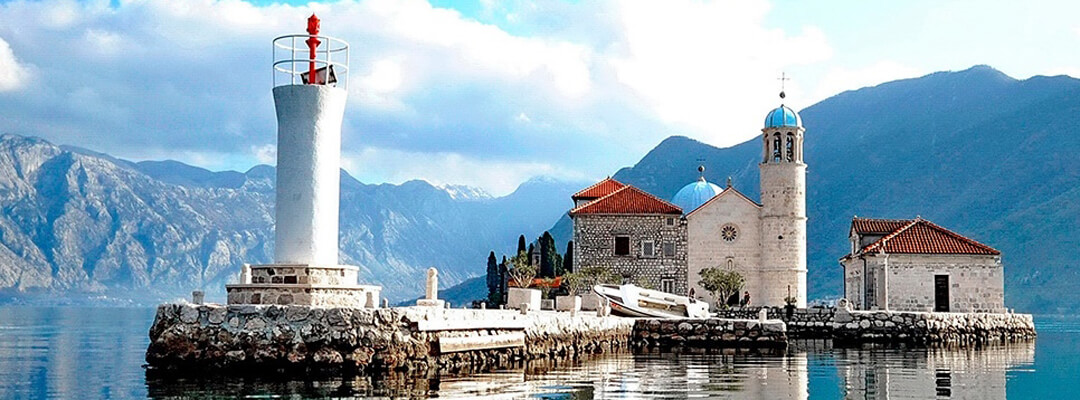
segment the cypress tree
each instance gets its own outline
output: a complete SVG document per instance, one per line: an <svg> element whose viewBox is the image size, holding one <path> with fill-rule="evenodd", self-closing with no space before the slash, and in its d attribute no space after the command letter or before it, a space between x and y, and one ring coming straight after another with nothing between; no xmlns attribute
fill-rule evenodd
<svg viewBox="0 0 1080 400"><path fill-rule="evenodd" d="M514 254L517 254L527 251L526 245L526 241L524 235L520 235L518 240L518 244L517 253Z"/></svg>
<svg viewBox="0 0 1080 400"><path fill-rule="evenodd" d="M528 246L526 254L529 262L529 265L532 265L532 259L533 261L532 255L535 249L535 248L534 244L530 243Z"/></svg>
<svg viewBox="0 0 1080 400"><path fill-rule="evenodd" d="M556 272L554 262L555 260L552 254L555 250L554 241L549 232L545 231L539 240L540 248L540 276L543 278L553 278Z"/></svg>
<svg viewBox="0 0 1080 400"><path fill-rule="evenodd" d="M573 269L573 240L567 242L565 253L563 256L563 273L570 273L574 272Z"/></svg>
<svg viewBox="0 0 1080 400"><path fill-rule="evenodd" d="M499 274L500 296L496 304L505 304L506 295L508 292L508 261L506 256L504 255L500 264L499 265Z"/></svg>
<svg viewBox="0 0 1080 400"><path fill-rule="evenodd" d="M500 277L496 256L493 251L491 251L487 260L486 281L488 289L488 302L494 304L501 298L500 288L501 290Z"/></svg>

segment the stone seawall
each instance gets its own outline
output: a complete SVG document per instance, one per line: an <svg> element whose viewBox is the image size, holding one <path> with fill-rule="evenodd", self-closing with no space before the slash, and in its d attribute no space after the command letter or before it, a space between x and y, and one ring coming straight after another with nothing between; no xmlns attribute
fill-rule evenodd
<svg viewBox="0 0 1080 400"><path fill-rule="evenodd" d="M835 308L817 308L795 309L789 316L785 308L766 308L769 317L786 321L788 337L792 339L832 339L836 344L855 343L904 343L923 346L942 345L975 345L1030 340L1036 337L1033 320L1031 314L901 312L889 311L847 311ZM747 318L757 315L762 308L750 307L722 310L717 315L722 318Z"/></svg>
<svg viewBox="0 0 1080 400"><path fill-rule="evenodd" d="M745 319L638 319L634 325L634 346L645 347L692 347L715 348L783 348L787 346L787 339L785 323L778 320L761 321Z"/></svg>
<svg viewBox="0 0 1080 400"><path fill-rule="evenodd" d="M441 309L426 307L409 307L378 309L312 307L308 306L163 304L159 306L150 333L150 343L146 357L149 366L156 369L315 370L323 369L365 371L409 370L453 373L508 366L521 361L565 359L584 355L628 349L634 321L630 319L566 313L538 312L522 315L516 311Z"/></svg>

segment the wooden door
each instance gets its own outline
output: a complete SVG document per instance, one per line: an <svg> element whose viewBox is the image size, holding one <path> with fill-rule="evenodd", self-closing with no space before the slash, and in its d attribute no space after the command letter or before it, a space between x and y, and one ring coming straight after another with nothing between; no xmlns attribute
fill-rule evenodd
<svg viewBox="0 0 1080 400"><path fill-rule="evenodd" d="M935 303L934 312L950 312L949 301L949 275L935 275L934 279L935 297Z"/></svg>

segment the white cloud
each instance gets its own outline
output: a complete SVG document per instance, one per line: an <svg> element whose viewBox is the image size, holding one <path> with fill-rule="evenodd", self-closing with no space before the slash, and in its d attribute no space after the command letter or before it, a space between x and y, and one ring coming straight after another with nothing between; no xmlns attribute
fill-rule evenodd
<svg viewBox="0 0 1080 400"><path fill-rule="evenodd" d="M255 155L255 159L261 164L276 165L277 150L276 146L271 144L264 145L251 147L251 152Z"/></svg>
<svg viewBox="0 0 1080 400"><path fill-rule="evenodd" d="M8 43L0 36L0 92L15 90L23 86L29 78L29 74L27 69L19 63Z"/></svg>
<svg viewBox="0 0 1080 400"><path fill-rule="evenodd" d="M454 153L417 153L388 149L366 148L358 152L345 152L342 156L343 167L359 180L370 183L377 182L401 183L412 179L422 179L437 186L452 184L478 187L495 196L501 196L511 193L522 182L533 176L545 176L558 179L579 181L587 178L577 171L563 169L552 164L536 162L521 162L494 160L483 160Z"/></svg>
<svg viewBox="0 0 1080 400"><path fill-rule="evenodd" d="M799 35L792 36L781 30L764 28L763 22L770 5L763 1L723 2L669 1L665 2L620 2L619 16L625 29L625 40L611 54L614 67L620 81L633 88L650 103L665 121L687 126L698 138L717 145L733 145L759 133L761 117L778 103L776 78L789 67L821 61L831 57L831 50L820 30L810 27L804 28Z"/></svg>

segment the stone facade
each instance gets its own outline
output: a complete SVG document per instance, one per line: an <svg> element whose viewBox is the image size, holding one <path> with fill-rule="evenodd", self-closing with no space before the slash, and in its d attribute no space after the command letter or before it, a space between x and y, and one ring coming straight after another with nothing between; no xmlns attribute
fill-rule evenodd
<svg viewBox="0 0 1080 400"><path fill-rule="evenodd" d="M759 272L761 263L761 243L760 206L729 188L707 203L700 207L687 217L688 235L688 278L695 289L695 297L715 305L717 301L700 284L700 272L706 268L722 268L739 272L746 280L744 289L751 293L752 301L763 297L764 285ZM721 233L728 226L736 232L734 240L726 240Z"/></svg>
<svg viewBox="0 0 1080 400"><path fill-rule="evenodd" d="M574 217L573 231L574 249L573 262L575 271L590 267L605 267L622 276L625 283L633 283L678 294L687 294L687 240L686 221L677 215L667 214L582 214ZM619 256L615 252L616 237L629 237L629 254ZM654 254L649 256L643 252L647 242L651 244ZM673 246L673 253L665 255L665 246Z"/></svg>
<svg viewBox="0 0 1080 400"><path fill-rule="evenodd" d="M803 161L803 128L796 126L763 128L764 157L759 167L761 198L761 261L760 266L762 285L757 304L771 306L784 305L786 297L794 297L796 307L806 307L807 242L806 187L805 178L807 165Z"/></svg>
<svg viewBox="0 0 1080 400"><path fill-rule="evenodd" d="M855 309L884 309L902 311L935 311L937 300L934 281L941 276L947 277L948 312L981 312L998 313L1005 312L1003 270L999 255L926 254L870 254L843 259L845 290L845 296Z"/></svg>
<svg viewBox="0 0 1080 400"><path fill-rule="evenodd" d="M228 304L257 304L296 305L374 308L378 306L381 287L369 285L357 285L358 267L344 265L324 266L280 264L268 265L244 265L241 283L226 285Z"/></svg>

